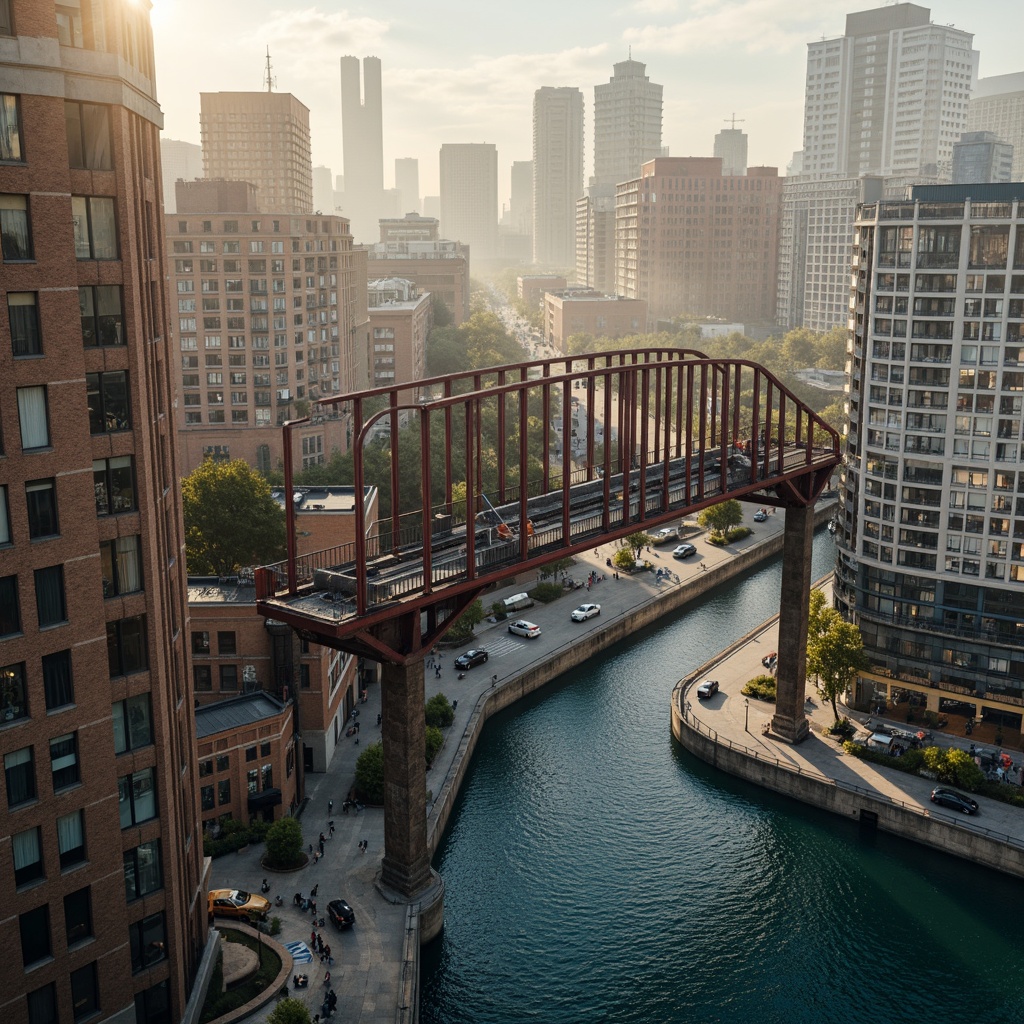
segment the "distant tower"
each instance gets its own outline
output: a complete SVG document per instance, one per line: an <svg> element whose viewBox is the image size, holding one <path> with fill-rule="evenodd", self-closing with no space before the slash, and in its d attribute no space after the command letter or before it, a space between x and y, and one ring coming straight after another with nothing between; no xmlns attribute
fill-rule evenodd
<svg viewBox="0 0 1024 1024"><path fill-rule="evenodd" d="M413 212L420 212L419 176L418 171L418 160L414 158L395 158L395 187L400 195L400 216Z"/></svg>
<svg viewBox="0 0 1024 1024"><path fill-rule="evenodd" d="M532 235L533 209L533 161L513 161L511 169L511 185L510 212L513 231L519 234Z"/></svg>
<svg viewBox="0 0 1024 1024"><path fill-rule="evenodd" d="M663 86L651 82L645 74L645 64L630 59L613 65L614 74L608 83L595 86L594 117L594 176L591 183L613 185L638 177L642 163L661 156Z"/></svg>
<svg viewBox="0 0 1024 1024"><path fill-rule="evenodd" d="M575 205L583 190L584 101L581 91L574 87L543 87L535 92L533 126L534 262L560 268L569 268L575 265Z"/></svg>
<svg viewBox="0 0 1024 1024"><path fill-rule="evenodd" d="M333 174L330 168L322 165L313 168L313 202L314 208L324 214L330 214L334 212L335 203L334 196Z"/></svg>
<svg viewBox="0 0 1024 1024"><path fill-rule="evenodd" d="M178 179L189 181L203 176L202 148L197 144L161 137L160 142L164 202L164 213L175 213L175 183Z"/></svg>
<svg viewBox="0 0 1024 1024"><path fill-rule="evenodd" d="M723 175L732 176L741 176L746 174L747 166L747 136L742 130L735 128L738 119L734 115L730 120L731 128L721 130L715 137L713 155L722 159Z"/></svg>
<svg viewBox="0 0 1024 1024"><path fill-rule="evenodd" d="M497 150L493 144L443 144L440 150L440 225L443 238L469 245L474 258L491 258L497 254L497 228L498 206L497 181Z"/></svg>
<svg viewBox="0 0 1024 1024"><path fill-rule="evenodd" d="M350 218L353 236L357 241L372 242L377 238L380 209L383 203L383 163L381 61L376 57L365 57L362 62L362 86L360 82L360 59L354 56L343 56L340 60L342 103L342 133L345 187L344 214Z"/></svg>
<svg viewBox="0 0 1024 1024"><path fill-rule="evenodd" d="M995 133L988 131L963 132L953 147L952 183L959 184L1010 182L1014 161L1014 146L1001 140Z"/></svg>

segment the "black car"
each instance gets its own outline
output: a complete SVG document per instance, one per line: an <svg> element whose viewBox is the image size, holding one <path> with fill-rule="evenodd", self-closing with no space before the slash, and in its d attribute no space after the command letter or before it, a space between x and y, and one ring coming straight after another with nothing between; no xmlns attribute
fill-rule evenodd
<svg viewBox="0 0 1024 1024"><path fill-rule="evenodd" d="M353 908L344 900L339 898L331 901L328 905L328 914L331 920L337 928L344 929L352 927L355 921L355 914Z"/></svg>
<svg viewBox="0 0 1024 1024"><path fill-rule="evenodd" d="M455 659L454 664L455 668L461 670L465 670L480 664L486 663L488 659L488 653L482 649L470 649Z"/></svg>
<svg viewBox="0 0 1024 1024"><path fill-rule="evenodd" d="M978 813L979 807L978 803L971 798L952 789L937 787L931 793L931 801L969 815Z"/></svg>

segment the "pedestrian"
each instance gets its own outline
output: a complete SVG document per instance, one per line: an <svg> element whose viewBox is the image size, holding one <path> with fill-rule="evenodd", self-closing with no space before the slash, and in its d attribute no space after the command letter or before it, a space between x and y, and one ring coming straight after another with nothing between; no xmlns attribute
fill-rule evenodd
<svg viewBox="0 0 1024 1024"><path fill-rule="evenodd" d="M330 979L330 971L325 972L324 982L323 982L325 986L329 986L331 984Z"/></svg>
<svg viewBox="0 0 1024 1024"><path fill-rule="evenodd" d="M334 833L335 831L335 827L333 821L329 825L329 829L328 834L329 838L333 838Z"/></svg>
<svg viewBox="0 0 1024 1024"><path fill-rule="evenodd" d="M333 958L331 952L331 948L329 944L325 944L324 949L324 954L326 959L329 964L333 964Z"/></svg>
<svg viewBox="0 0 1024 1024"><path fill-rule="evenodd" d="M310 897L315 899L318 893L318 887L319 889L318 883L311 889Z"/></svg>
<svg viewBox="0 0 1024 1024"><path fill-rule="evenodd" d="M325 842L322 838L319 843L319 855L322 857L325 851Z"/></svg>
<svg viewBox="0 0 1024 1024"><path fill-rule="evenodd" d="M313 845L314 844L310 843L308 848L308 852L310 856L312 856L314 851Z"/></svg>
<svg viewBox="0 0 1024 1024"><path fill-rule="evenodd" d="M435 678L440 679L441 677L441 667L438 663L435 670Z"/></svg>
<svg viewBox="0 0 1024 1024"><path fill-rule="evenodd" d="M382 721L382 717L381 713L377 713L377 726L380 727Z"/></svg>
<svg viewBox="0 0 1024 1024"><path fill-rule="evenodd" d="M325 840L325 835L322 831L319 835L319 842L322 848L323 845Z"/></svg>
<svg viewBox="0 0 1024 1024"><path fill-rule="evenodd" d="M313 918L317 917L316 916L316 904L315 900L311 900L310 903Z"/></svg>
<svg viewBox="0 0 1024 1024"><path fill-rule="evenodd" d="M310 946L315 949L316 944L317 934L314 927L314 929L311 933Z"/></svg>
<svg viewBox="0 0 1024 1024"><path fill-rule="evenodd" d="M458 702L456 698L452 703L452 707L453 711L457 710Z"/></svg>
<svg viewBox="0 0 1024 1024"><path fill-rule="evenodd" d="M318 862L320 856L319 852L314 852L313 857L313 862L315 866Z"/></svg>
<svg viewBox="0 0 1024 1024"><path fill-rule="evenodd" d="M328 816L330 817L331 814L333 810L333 799L329 799L328 804Z"/></svg>

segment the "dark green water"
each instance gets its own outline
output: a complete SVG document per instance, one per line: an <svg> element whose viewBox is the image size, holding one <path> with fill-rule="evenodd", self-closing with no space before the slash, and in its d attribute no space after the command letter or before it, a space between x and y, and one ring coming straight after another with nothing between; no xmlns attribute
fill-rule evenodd
<svg viewBox="0 0 1024 1024"><path fill-rule="evenodd" d="M424 951L421 1006L423 1024L702 1022L872 1022L961 1022L1020 1024L1024 1019L1024 968L1018 924L1024 915L1024 885L888 836L863 837L857 826L732 779L689 756L670 739L669 698L674 682L778 609L779 566L777 562L599 657L488 723L436 865L447 883L444 935ZM828 571L835 556L830 538L823 532L816 541L816 577Z"/></svg>

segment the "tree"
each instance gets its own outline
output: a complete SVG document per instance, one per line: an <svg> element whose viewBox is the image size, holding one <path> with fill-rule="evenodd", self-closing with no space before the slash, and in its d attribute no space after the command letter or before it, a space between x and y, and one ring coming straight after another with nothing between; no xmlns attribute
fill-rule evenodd
<svg viewBox="0 0 1024 1024"><path fill-rule="evenodd" d="M443 745L444 741L444 737L441 729L435 726L427 725L425 728L425 754L426 764L429 769L436 755Z"/></svg>
<svg viewBox="0 0 1024 1024"><path fill-rule="evenodd" d="M650 545L652 539L649 534L643 531L637 531L628 535L621 539L620 544L624 547L628 547L634 554L633 558L634 562L639 559L644 548Z"/></svg>
<svg viewBox="0 0 1024 1024"><path fill-rule="evenodd" d="M384 790L384 755L382 742L378 741L365 749L359 756L356 763L355 778L357 792L365 802L378 805L383 804Z"/></svg>
<svg viewBox="0 0 1024 1024"><path fill-rule="evenodd" d="M451 726L454 720L454 711L446 696L442 693L437 693L426 702L425 709L426 725L439 728Z"/></svg>
<svg viewBox="0 0 1024 1024"><path fill-rule="evenodd" d="M268 1024L311 1024L311 1018L307 1007L301 1000L294 998L286 998L279 1001L267 1018Z"/></svg>
<svg viewBox="0 0 1024 1024"><path fill-rule="evenodd" d="M285 516L283 510L272 497L267 482L243 460L217 461L207 459L183 480L182 486L187 572L194 575L227 575L242 567L273 562L284 557L285 539Z"/></svg>
<svg viewBox="0 0 1024 1024"><path fill-rule="evenodd" d="M565 575L568 571L575 563L575 559L571 556L557 560L542 567L539 571L539 575L541 579L545 579L549 577L556 577L560 575Z"/></svg>
<svg viewBox="0 0 1024 1024"><path fill-rule="evenodd" d="M455 643L461 643L467 641L473 634L474 627L486 618L481 600L478 599L471 603L447 631L446 639Z"/></svg>
<svg viewBox="0 0 1024 1024"><path fill-rule="evenodd" d="M712 536L725 537L730 529L741 524L743 516L742 507L736 499L729 499L704 509L697 516L698 524L703 528L708 530Z"/></svg>
<svg viewBox="0 0 1024 1024"><path fill-rule="evenodd" d="M837 722L839 718L837 701L849 687L856 673L868 667L868 660L863 651L863 644L859 628L855 625L844 621L837 610L825 607L820 613L817 633L812 636L809 631L807 646L807 668L819 676L822 695L830 702Z"/></svg>
<svg viewBox="0 0 1024 1024"><path fill-rule="evenodd" d="M267 856L270 866L279 869L288 869L301 865L303 840L301 826L295 818L283 817L273 823L267 833L266 840Z"/></svg>

